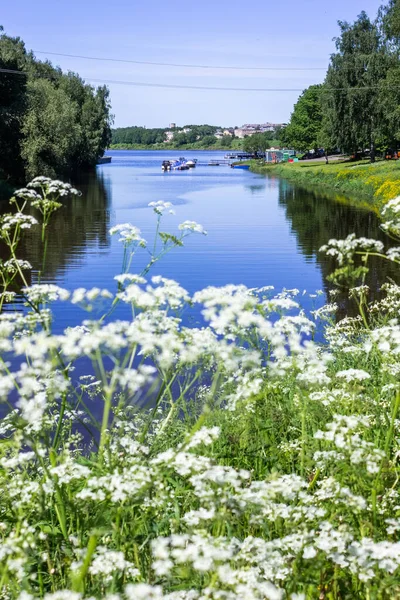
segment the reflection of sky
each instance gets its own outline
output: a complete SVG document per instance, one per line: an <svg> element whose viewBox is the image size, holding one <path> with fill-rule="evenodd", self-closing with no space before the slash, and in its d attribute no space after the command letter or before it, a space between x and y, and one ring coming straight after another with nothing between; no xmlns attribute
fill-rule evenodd
<svg viewBox="0 0 400 600"><path fill-rule="evenodd" d="M322 286L320 271L314 259L306 259L298 249L296 239L285 216L285 209L278 204L279 184L257 175L223 166L218 167L198 166L195 170L162 174L160 167L163 158L161 153L136 153L113 152L113 163L99 167L111 191L110 224L129 222L139 227L151 246L154 240L156 218L148 203L155 200L171 201L177 214L163 216L161 230L173 233L178 233L178 224L186 220L193 220L202 224L208 232L207 237L195 234L186 239L184 248L176 248L152 268L151 275L159 274L176 280L191 293L210 285L221 286L229 283L244 284L251 288L274 284L276 290L295 287L313 292ZM109 247L92 246L77 250L76 259L58 274L57 282L69 289L98 286L114 290L113 276L121 271L123 249L116 237L112 237ZM56 308L58 326L70 324L79 318L75 307L64 305ZM146 265L148 254L141 249L130 271L137 273ZM198 157L199 162L207 162L210 153L191 152L191 156ZM129 317L129 311L120 306L114 314L117 318Z"/></svg>

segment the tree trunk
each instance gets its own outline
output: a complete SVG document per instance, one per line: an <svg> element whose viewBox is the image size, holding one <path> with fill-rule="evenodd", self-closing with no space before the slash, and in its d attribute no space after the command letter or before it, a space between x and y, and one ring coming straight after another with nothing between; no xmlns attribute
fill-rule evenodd
<svg viewBox="0 0 400 600"><path fill-rule="evenodd" d="M376 157L376 153L375 142L373 141L371 141L370 150L370 161L371 163L375 163Z"/></svg>
<svg viewBox="0 0 400 600"><path fill-rule="evenodd" d="M329 164L328 154L326 150L325 151L325 156L326 164Z"/></svg>

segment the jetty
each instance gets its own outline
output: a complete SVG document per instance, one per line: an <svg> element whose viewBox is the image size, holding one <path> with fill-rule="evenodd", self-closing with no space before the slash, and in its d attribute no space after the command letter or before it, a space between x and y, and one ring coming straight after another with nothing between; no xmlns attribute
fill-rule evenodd
<svg viewBox="0 0 400 600"><path fill-rule="evenodd" d="M112 157L110 156L102 156L104 157L100 157L97 161L97 165L99 165L111 163L112 159Z"/></svg>

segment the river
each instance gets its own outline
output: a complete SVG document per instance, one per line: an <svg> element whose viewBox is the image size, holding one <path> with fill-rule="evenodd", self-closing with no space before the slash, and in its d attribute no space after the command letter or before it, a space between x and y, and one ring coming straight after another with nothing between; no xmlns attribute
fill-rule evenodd
<svg viewBox="0 0 400 600"><path fill-rule="evenodd" d="M187 158L198 158L199 165L191 171L161 173L161 163L163 159L182 155L182 151L109 151L113 163L98 166L96 174L82 177L75 185L83 192L81 197L66 201L65 206L53 217L45 272L42 282L55 283L68 289L99 287L115 290L114 275L120 272L123 250L116 237L108 234L114 224L129 222L139 227L150 244L154 239L156 218L148 203L159 200L171 202L176 214L163 216L162 231L177 233L179 223L191 219L202 224L208 232L207 237L192 234L183 247L175 249L153 268L152 273L175 279L191 293L204 287L243 283L250 287L273 285L278 292L284 288L306 290L310 293L320 290L327 294L327 277L333 268L333 263L317 251L332 237L342 238L355 231L356 235L385 239L379 228L379 221L373 213L354 208L327 195L297 187L283 180L265 177L225 166L206 166L209 160L223 157L224 152L185 152ZM54 306L56 330L76 324L85 318L85 313L75 306L65 303ZM31 231L20 251L36 268L40 267L42 250L38 234ZM368 281L375 292L389 276L394 276L393 265L374 263ZM144 251L131 270L139 273L147 258ZM127 309L120 306L114 317L123 318ZM305 305L308 309L313 301L304 296Z"/></svg>

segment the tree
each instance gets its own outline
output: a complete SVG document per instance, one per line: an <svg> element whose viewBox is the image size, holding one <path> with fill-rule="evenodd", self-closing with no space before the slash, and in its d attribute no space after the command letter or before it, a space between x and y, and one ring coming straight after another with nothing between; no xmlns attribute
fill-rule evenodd
<svg viewBox="0 0 400 600"><path fill-rule="evenodd" d="M29 82L28 87L28 94L29 100L27 112L22 129L24 136L21 146L21 153L26 165L26 171L28 178L40 174L54 177L59 173L67 172L74 156L76 156L80 141L82 130L77 118L78 106L76 102L71 102L65 91L60 88L54 88L51 82L46 79L37 79Z"/></svg>
<svg viewBox="0 0 400 600"><path fill-rule="evenodd" d="M320 141L322 122L322 117L321 94L323 90L323 85L312 85L302 93L294 107L289 124L284 128L279 131L281 142L288 147L292 147L300 151L305 151L318 148L320 145Z"/></svg>
<svg viewBox="0 0 400 600"><path fill-rule="evenodd" d="M261 153L265 153L265 150L270 147L269 141L267 137L264 133L256 133L243 139L243 150L246 152L256 155L256 156Z"/></svg>
<svg viewBox="0 0 400 600"><path fill-rule="evenodd" d="M388 40L394 41L398 44L400 40L400 0L389 0L388 5L381 7L378 16L379 22L382 28L382 32Z"/></svg>
<svg viewBox="0 0 400 600"><path fill-rule="evenodd" d="M17 179L23 176L24 166L19 151L22 135L21 127L27 104L27 79L24 75L18 76L11 73L2 73L0 79L0 138L1 142L0 163L0 177ZM21 71L26 64L27 56L24 44L19 38L11 38L3 34L0 37L0 68Z"/></svg>
<svg viewBox="0 0 400 600"><path fill-rule="evenodd" d="M52 176L64 175L81 167L93 167L111 141L111 121L109 91L105 86L95 89L86 83L75 73L64 74L60 68L54 68L49 61L39 62L32 53L27 53L23 42L18 38L13 38L0 34L0 67L4 69L17 70L22 74L2 73L0 79L0 138L1 142L0 163L0 176L16 181L44 173Z"/></svg>
<svg viewBox="0 0 400 600"><path fill-rule="evenodd" d="M375 160L376 145L382 134L383 121L380 100L380 89L389 69L398 60L389 50L383 39L377 23L372 23L366 13L362 12L354 23L338 22L341 34L336 40L336 53L332 55L325 82L325 92L322 96L324 115L324 127L325 133L335 147L339 147L346 152L355 152L367 148L371 148L371 162Z"/></svg>
<svg viewBox="0 0 400 600"><path fill-rule="evenodd" d="M206 135L202 138L201 143L201 145L205 147L211 146L214 145L217 140L214 135Z"/></svg>

